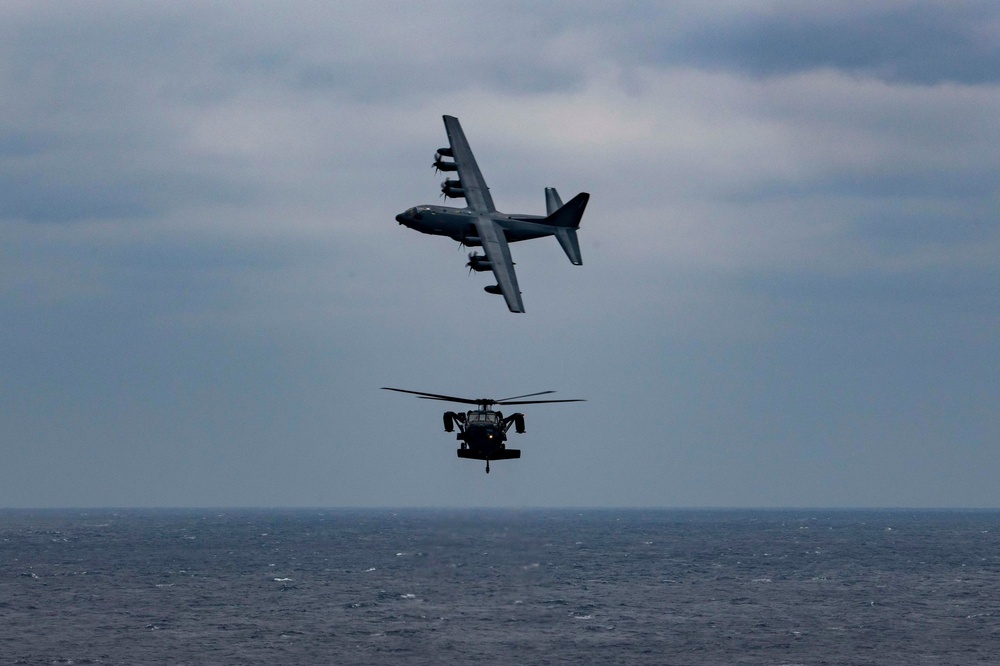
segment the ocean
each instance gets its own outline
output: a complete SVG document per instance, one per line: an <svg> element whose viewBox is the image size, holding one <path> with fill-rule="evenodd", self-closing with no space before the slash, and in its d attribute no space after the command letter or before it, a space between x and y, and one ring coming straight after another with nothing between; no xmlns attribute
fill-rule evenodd
<svg viewBox="0 0 1000 666"><path fill-rule="evenodd" d="M1000 664L1000 512L899 510L332 510L203 510L0 510L0 664L568 664L943 665Z"/></svg>

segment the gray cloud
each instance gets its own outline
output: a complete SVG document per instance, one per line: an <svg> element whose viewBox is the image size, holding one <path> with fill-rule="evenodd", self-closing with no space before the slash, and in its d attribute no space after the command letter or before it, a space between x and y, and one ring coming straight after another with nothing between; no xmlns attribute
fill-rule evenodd
<svg viewBox="0 0 1000 666"><path fill-rule="evenodd" d="M668 31L665 39L649 29L643 32L659 63L727 70L753 76L781 76L818 69L830 69L891 82L930 85L952 82L972 85L997 82L1000 77L1000 48L996 39L1000 15L995 5L987 2L947 3L814 4L784 3L749 6L696 18L676 32Z"/></svg>
<svg viewBox="0 0 1000 666"><path fill-rule="evenodd" d="M283 187L265 173L266 163L255 174L223 154L202 152L198 145L230 129L223 125L201 129L197 124L209 114L240 109L251 122L240 139L249 144L267 137L272 100L296 100L299 105L316 105L331 116L316 119L315 131L335 130L349 107L383 106L481 87L518 95L563 91L580 85L582 75L572 62L547 59L539 25L517 37L513 44L482 27L472 32L453 18L438 26L423 12L398 7L357 13L348 8L310 8L333 23L316 25L298 20L294 10L272 18L266 6L245 5L241 21L219 7L134 6L128 4L87 9L69 6L59 11L13 12L0 31L5 68L0 87L11 103L0 117L0 217L47 220L144 217L186 207L249 200L256 190ZM449 30L453 36L442 44L435 35ZM448 48L473 57L447 58Z"/></svg>

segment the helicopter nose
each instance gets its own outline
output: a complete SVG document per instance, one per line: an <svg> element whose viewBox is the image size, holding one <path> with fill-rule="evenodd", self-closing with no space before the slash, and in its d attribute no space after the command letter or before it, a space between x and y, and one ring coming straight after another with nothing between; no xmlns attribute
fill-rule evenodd
<svg viewBox="0 0 1000 666"><path fill-rule="evenodd" d="M400 224L405 225L407 220L405 213L401 213L395 216L396 221Z"/></svg>

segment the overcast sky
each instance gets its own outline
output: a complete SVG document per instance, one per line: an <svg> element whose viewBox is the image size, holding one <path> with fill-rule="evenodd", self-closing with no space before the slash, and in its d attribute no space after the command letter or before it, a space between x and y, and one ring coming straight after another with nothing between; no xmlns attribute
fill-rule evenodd
<svg viewBox="0 0 1000 666"><path fill-rule="evenodd" d="M30 2L0 6L0 506L329 506L1000 507L1000 6L993 2L843 2L501 3ZM412 205L440 201L432 154L447 143L441 114L458 115L500 211L543 214L545 186L592 195L579 233L584 266L572 266L552 237L511 246L527 313L511 315L500 298L483 292L488 275L467 275L465 252L452 241L399 227L393 216ZM484 465L455 457L456 440L440 428L443 404L378 390L381 386L494 398L551 389L589 402L525 407L527 434L510 436L523 459Z"/></svg>

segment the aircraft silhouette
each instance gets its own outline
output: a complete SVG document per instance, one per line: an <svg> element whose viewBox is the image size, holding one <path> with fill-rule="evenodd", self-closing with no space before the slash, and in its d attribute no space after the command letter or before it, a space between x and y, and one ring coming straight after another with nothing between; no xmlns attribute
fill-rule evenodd
<svg viewBox="0 0 1000 666"><path fill-rule="evenodd" d="M447 179L440 185L444 198L464 198L468 205L463 208L435 205L421 205L410 208L395 217L400 224L427 234L448 236L467 246L482 247L486 256L472 253L466 266L477 272L492 270L498 284L483 288L489 293L503 295L510 312L525 312L508 243L554 235L573 265L582 264L577 231L590 195L583 191L564 205L554 187L545 189L547 216L501 213L497 210L457 118L445 115L443 119L451 147L438 149L432 166L439 171L458 172L458 179Z"/></svg>
<svg viewBox="0 0 1000 666"><path fill-rule="evenodd" d="M422 399L435 400L464 404L478 405L478 409L470 410L464 413L448 411L443 414L444 428L446 432L453 432L456 424L459 430L455 438L463 442L457 452L458 457L486 461L486 473L490 472L490 460L520 459L520 450L506 448L507 432L513 424L517 433L521 434L525 432L524 415L518 412L504 418L502 412L491 409L494 405L514 405L575 402L585 401L581 399L565 399L521 400L525 398L554 393L554 391L545 391L496 400L487 398L473 399L387 387L380 387L385 390L416 395Z"/></svg>

